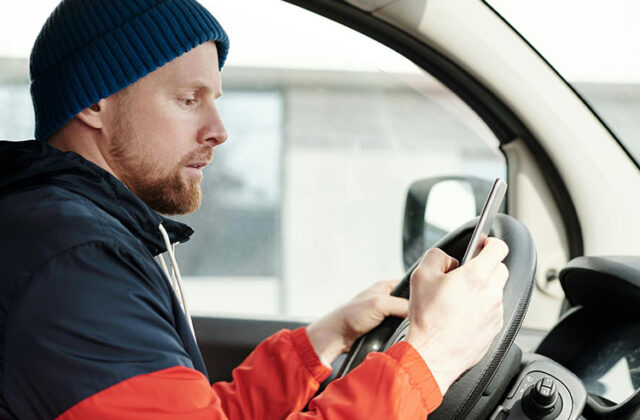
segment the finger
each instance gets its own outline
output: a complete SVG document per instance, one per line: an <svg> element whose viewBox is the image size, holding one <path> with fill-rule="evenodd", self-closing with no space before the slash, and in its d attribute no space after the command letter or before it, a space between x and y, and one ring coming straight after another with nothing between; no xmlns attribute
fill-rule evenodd
<svg viewBox="0 0 640 420"><path fill-rule="evenodd" d="M504 288L509 277L509 271L504 263L499 263L496 267L491 277L491 282L501 289L505 289Z"/></svg>
<svg viewBox="0 0 640 420"><path fill-rule="evenodd" d="M457 268L458 266L459 268L459 262L456 258L450 257L451 258L450 263L450 265L446 272L448 272Z"/></svg>
<svg viewBox="0 0 640 420"><path fill-rule="evenodd" d="M394 279L390 280L379 281L380 288L384 294L390 294L395 288L395 287L399 285L402 280L403 279Z"/></svg>
<svg viewBox="0 0 640 420"><path fill-rule="evenodd" d="M389 295L400 281L401 280L386 280L378 281L373 284L358 294L356 298L362 298L371 296L384 295Z"/></svg>
<svg viewBox="0 0 640 420"><path fill-rule="evenodd" d="M489 257L498 259L499 261L503 261L509 253L509 248L507 244L503 240L493 237L489 237L485 239L483 248L479 254L487 254Z"/></svg>
<svg viewBox="0 0 640 420"><path fill-rule="evenodd" d="M508 254L509 250L505 242L499 239L492 237L490 237L485 240L484 246L480 253L467 264L468 265L472 266L477 275L481 278L487 278L492 275L498 264L500 264Z"/></svg>
<svg viewBox="0 0 640 420"><path fill-rule="evenodd" d="M425 269L439 273L446 273L456 267L457 267L458 263L456 259L451 257L439 248L432 248L427 251L420 262L419 267Z"/></svg>
<svg viewBox="0 0 640 420"><path fill-rule="evenodd" d="M391 296L385 296L379 300L379 305L378 309L383 316L395 316L404 318L408 316L408 310L409 302L407 299Z"/></svg>

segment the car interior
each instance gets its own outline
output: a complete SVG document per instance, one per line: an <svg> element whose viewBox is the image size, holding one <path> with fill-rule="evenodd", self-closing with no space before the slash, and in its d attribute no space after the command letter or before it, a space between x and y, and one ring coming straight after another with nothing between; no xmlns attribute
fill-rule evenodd
<svg viewBox="0 0 640 420"><path fill-rule="evenodd" d="M421 39L401 29L398 23L408 13L400 10L410 2L368 1L341 2L293 0L292 3L346 25L392 48L435 77L477 113L497 137L508 160L523 150L545 176L540 181L544 197L555 204L556 229L560 228L565 239L566 261L555 270L542 270L534 239L527 227L511 217L502 214L491 233L506 240L512 249L507 262L511 274L505 293L505 326L483 361L462 376L445 396L443 404L428 418L447 419L598 419L602 418L631 419L640 417L640 381L635 333L637 326L633 309L637 304L640 257L585 256L583 232L572 195L558 167L529 124L492 89L483 83L433 40ZM476 216L491 184L478 177L449 175L416 180L407 188L403 218L403 259L406 272L403 282L393 293L408 297L408 277L421 254L431 246L439 246L454 256L461 257L474 225L474 219L454 229L444 229L428 222L429 193L444 182L462 183L472 194ZM294 328L305 324L300 322L199 317L195 323L204 356L216 379L229 379L231 369L245 357L258 342L280 328ZM323 386L354 368L370 351L379 351L402 339L406 333L407 321L391 318L359 341L352 351L335 362L333 374ZM562 288L565 299L561 308L546 308L555 320L548 330L522 327L532 294L539 292L537 276L543 276ZM512 196L501 211L518 216L523 204ZM509 167L508 181L520 175ZM392 3L384 15L386 3Z"/></svg>
<svg viewBox="0 0 640 420"><path fill-rule="evenodd" d="M503 0L259 0L247 3L202 1L227 25L232 44L228 67L222 72L225 95L219 106L230 136L202 183L205 201L200 212L180 218L200 232L177 252L184 271L196 335L211 381L232 380L232 370L263 340L280 329L297 329L349 298L372 281L396 275L401 281L392 294L409 298L409 277L423 253L434 245L461 259L494 178L504 177L509 189L490 234L506 241L511 251L505 262L511 273L504 292L504 325L486 356L454 383L430 419L559 419L640 419L640 246L640 194L640 159L634 147L617 135L578 84L565 78L507 14ZM30 115L26 58L4 59L0 52L0 138L26 136L31 128L17 125ZM406 336L408 320L389 317L334 362L332 374L318 392L357 366L372 351L382 351ZM634 91L615 83L626 106L635 112L639 107ZM583 84L594 93L614 92L609 84ZM254 25L258 30L243 36L242 28ZM603 96L602 103L612 108L613 98Z"/></svg>

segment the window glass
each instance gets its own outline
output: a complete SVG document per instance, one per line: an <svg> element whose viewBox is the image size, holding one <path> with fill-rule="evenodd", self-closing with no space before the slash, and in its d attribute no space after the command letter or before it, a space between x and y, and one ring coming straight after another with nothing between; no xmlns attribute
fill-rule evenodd
<svg viewBox="0 0 640 420"><path fill-rule="evenodd" d="M34 115L33 108L29 91L28 78L28 67L27 60L23 58L8 58L0 56L0 139L10 139L14 140L23 139L29 139L33 138L34 128Z"/></svg>
<svg viewBox="0 0 640 420"><path fill-rule="evenodd" d="M404 205L408 187L417 180L444 175L468 175L490 180L507 172L496 138L475 113L436 80L393 51L345 27L287 3L274 0L239 0L232 2L202 1L226 28L231 40L231 51L223 75L224 96L217 102L230 139L218 148L203 180L204 199L200 211L180 218L196 229L192 240L178 247L177 256L186 280L187 298L194 314L257 315L311 318L325 313L374 281L399 277L403 274L402 229ZM0 58L1 70L14 66L24 69L16 77L0 79L0 110L12 108L13 116L2 120L0 138L22 139L33 136L33 114L30 106L15 106L15 102L30 104L25 62L30 46ZM466 195L451 199L451 207L468 205ZM437 228L445 232L451 223L440 215ZM40 26L24 22L36 33Z"/></svg>
<svg viewBox="0 0 640 420"><path fill-rule="evenodd" d="M510 0L487 0L490 4L532 44L581 95L593 108L630 152L634 155L636 162L640 162L640 121L638 114L640 107L640 27L637 23L640 18L640 2L633 0L604 1L600 0L567 0L560 2L552 0L523 0L515 2Z"/></svg>
<svg viewBox="0 0 640 420"><path fill-rule="evenodd" d="M219 101L221 116L228 130L233 136L233 140L216 151L213 163L206 173L206 181L202 183L204 201L199 210L189 215L176 218L194 226L198 226L198 230L188 244L189 248L204 250L214 249L218 252L187 252L182 257L185 268L181 271L188 276L206 277L214 273L221 276L279 276L281 272L279 251L282 190L283 97L280 92L258 91L232 91L225 93L224 100ZM247 232L251 232L251 241L237 241ZM243 255L243 261L238 261L237 255Z"/></svg>

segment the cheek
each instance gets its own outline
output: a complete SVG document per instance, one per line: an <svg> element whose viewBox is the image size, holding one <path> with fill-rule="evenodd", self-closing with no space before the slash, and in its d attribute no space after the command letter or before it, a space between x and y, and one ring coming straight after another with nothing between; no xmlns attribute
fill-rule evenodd
<svg viewBox="0 0 640 420"><path fill-rule="evenodd" d="M194 128L190 124L170 113L156 113L144 114L136 124L136 130L137 136L142 143L144 143L147 154L163 160L167 162L180 161L189 150L188 138Z"/></svg>
<svg viewBox="0 0 640 420"><path fill-rule="evenodd" d="M149 95L149 100L144 104L136 102L131 121L145 162L144 166L159 176L166 175L175 169L197 146L197 136L198 122L196 113L188 112L178 108L175 103L161 95Z"/></svg>

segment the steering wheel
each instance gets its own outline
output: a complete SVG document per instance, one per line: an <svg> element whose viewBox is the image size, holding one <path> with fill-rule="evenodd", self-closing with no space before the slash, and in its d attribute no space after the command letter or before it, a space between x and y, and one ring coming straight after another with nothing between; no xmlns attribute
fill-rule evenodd
<svg viewBox="0 0 640 420"><path fill-rule="evenodd" d="M504 323L488 352L480 362L461 376L457 381L452 384L438 409L429 415L429 420L452 419L486 419L519 367L521 353L516 346L512 347L516 335L521 325L529 303L536 269L536 253L534 243L528 230L523 224L508 215L498 214L494 222L490 235L502 239L508 244L510 251L504 262L510 273L503 295ZM337 375L341 377L353 369L363 361L368 353L375 351L383 351L405 338L409 327L409 320L395 317L388 317L377 327L357 340L352 347ZM461 260L478 218L475 218L448 234L435 245L450 255ZM408 299L410 292L410 276L418 264L418 259L407 272L400 283L390 294Z"/></svg>

